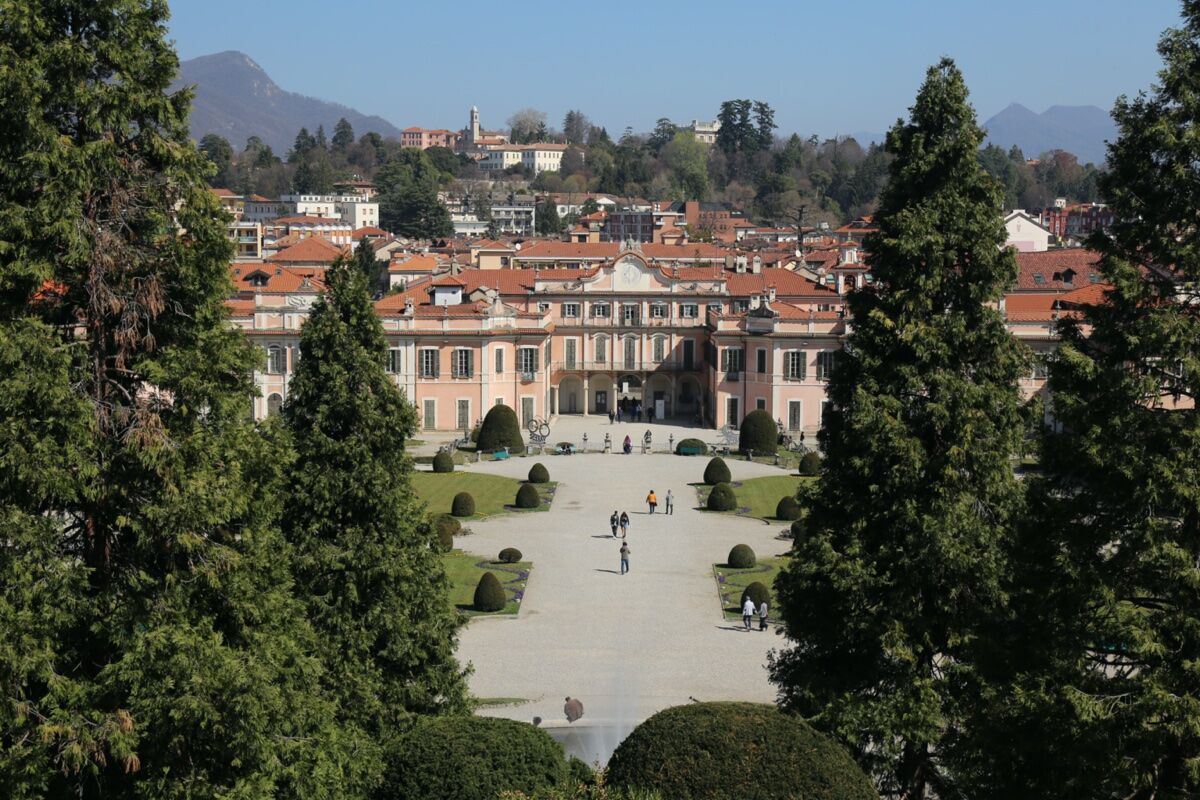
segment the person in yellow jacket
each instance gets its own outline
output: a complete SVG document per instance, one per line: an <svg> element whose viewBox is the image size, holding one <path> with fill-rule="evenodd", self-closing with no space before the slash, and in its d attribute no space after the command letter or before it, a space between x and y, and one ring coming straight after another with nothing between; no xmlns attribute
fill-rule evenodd
<svg viewBox="0 0 1200 800"><path fill-rule="evenodd" d="M657 505L657 498L653 489L651 489L646 499L646 501L649 507L649 513L652 514L655 512Z"/></svg>

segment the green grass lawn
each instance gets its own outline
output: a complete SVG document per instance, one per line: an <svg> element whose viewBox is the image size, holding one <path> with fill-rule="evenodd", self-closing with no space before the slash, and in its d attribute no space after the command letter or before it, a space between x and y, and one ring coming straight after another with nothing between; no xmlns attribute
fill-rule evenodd
<svg viewBox="0 0 1200 800"><path fill-rule="evenodd" d="M444 568L451 585L449 595L450 602L459 611L470 616L487 616L514 615L518 613L532 563L525 561L509 564L491 562L488 558L455 550L442 556ZM502 611L484 613L476 611L472 608L475 589L481 576L486 571L494 572L509 596L509 601Z"/></svg>
<svg viewBox="0 0 1200 800"><path fill-rule="evenodd" d="M476 514L471 519L480 519L510 511L525 512L512 505L522 481L508 477L457 470L451 473L413 472L413 487L419 497L425 502L432 513L449 513L454 496L460 492L469 492L475 500ZM549 482L545 484L535 484L543 500L540 507L528 511L547 511L550 507L548 500L553 500L556 482Z"/></svg>
<svg viewBox="0 0 1200 800"><path fill-rule="evenodd" d="M762 583L771 591L768 620L773 621L776 616L777 603L775 601L773 583L776 576L786 562L786 556L759 558L755 567L747 569L732 569L723 564L713 564L713 572L721 602L724 619L741 622L741 595L746 586L755 581ZM757 627L757 619L753 624Z"/></svg>
<svg viewBox="0 0 1200 800"><path fill-rule="evenodd" d="M793 475L773 475L732 483L738 502L738 508L730 513L772 521L776 521L775 516L776 507L780 499L785 496L794 496L801 483L815 479ZM696 485L700 505L704 507L712 487L700 483Z"/></svg>

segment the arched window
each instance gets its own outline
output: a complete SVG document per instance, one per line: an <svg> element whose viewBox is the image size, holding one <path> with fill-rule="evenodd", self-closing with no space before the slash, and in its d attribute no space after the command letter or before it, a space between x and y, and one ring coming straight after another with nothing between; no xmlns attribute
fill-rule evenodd
<svg viewBox="0 0 1200 800"><path fill-rule="evenodd" d="M607 362L607 354L609 343L609 336L602 334L594 336L593 352L594 362L602 364Z"/></svg>
<svg viewBox="0 0 1200 800"><path fill-rule="evenodd" d="M652 346L653 357L654 363L660 363L665 360L667 345L667 337L659 335L654 337Z"/></svg>
<svg viewBox="0 0 1200 800"><path fill-rule="evenodd" d="M268 416L272 416L276 415L280 412L282 404L282 398L280 394L276 393L273 393L268 396L267 403L267 410Z"/></svg>
<svg viewBox="0 0 1200 800"><path fill-rule="evenodd" d="M284 374L286 366L285 351L280 345L272 345L267 348L267 372L271 374Z"/></svg>

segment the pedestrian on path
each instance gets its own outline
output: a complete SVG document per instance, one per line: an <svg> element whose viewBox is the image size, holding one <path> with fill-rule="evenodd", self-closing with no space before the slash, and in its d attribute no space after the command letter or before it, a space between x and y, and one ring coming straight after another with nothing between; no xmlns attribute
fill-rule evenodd
<svg viewBox="0 0 1200 800"><path fill-rule="evenodd" d="M613 538L617 538L617 531L620 522L618 512L614 510L610 518L610 524Z"/></svg>
<svg viewBox="0 0 1200 800"><path fill-rule="evenodd" d="M669 489L666 495L665 500L665 514L669 515L673 514L673 495L671 490Z"/></svg>
<svg viewBox="0 0 1200 800"><path fill-rule="evenodd" d="M624 439L623 446L623 450L625 454L630 454L632 451L632 442L630 436L626 435Z"/></svg>
<svg viewBox="0 0 1200 800"><path fill-rule="evenodd" d="M630 519L627 512L622 512L619 519L619 526L621 530L621 538L625 539L628 531Z"/></svg>
<svg viewBox="0 0 1200 800"><path fill-rule="evenodd" d="M743 606L742 613L745 630L750 631L752 628L751 621L756 612L756 608L752 599L748 595Z"/></svg>
<svg viewBox="0 0 1200 800"><path fill-rule="evenodd" d="M620 550L620 574L626 574L629 570L629 555L631 551L626 542L622 542Z"/></svg>
<svg viewBox="0 0 1200 800"><path fill-rule="evenodd" d="M646 499L649 509L649 513L654 514L657 506L657 497L653 489L651 489Z"/></svg>
<svg viewBox="0 0 1200 800"><path fill-rule="evenodd" d="M613 410L609 409L608 416L610 424L611 426L614 422L614 414Z"/></svg>
<svg viewBox="0 0 1200 800"><path fill-rule="evenodd" d="M759 631L763 631L767 630L768 616L768 604L765 599L759 606L758 611L760 622Z"/></svg>

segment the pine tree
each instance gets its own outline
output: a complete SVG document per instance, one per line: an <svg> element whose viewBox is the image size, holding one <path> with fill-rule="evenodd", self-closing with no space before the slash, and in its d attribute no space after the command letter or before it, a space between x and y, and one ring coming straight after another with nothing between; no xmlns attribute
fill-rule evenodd
<svg viewBox="0 0 1200 800"><path fill-rule="evenodd" d="M375 250L370 239L364 237L354 251L353 265L359 270L366 280L368 293L373 294L382 289L384 263L377 258Z"/></svg>
<svg viewBox="0 0 1200 800"><path fill-rule="evenodd" d="M343 117L338 120L335 126L331 142L333 150L340 153L345 153L355 141L353 127L349 121Z"/></svg>
<svg viewBox="0 0 1200 800"><path fill-rule="evenodd" d="M295 551L296 586L320 635L329 691L337 697L340 721L353 730L364 731L378 747L362 757L375 770L381 769L379 747L386 749L414 714L461 712L466 707L465 682L453 655L458 623L446 598L447 583L436 549L436 534L410 483L411 464L404 447L416 429L417 413L385 371L386 342L361 272L343 263L329 269L325 296L317 302L301 333L301 356L283 413L297 453L289 477L291 492L284 519L285 532Z"/></svg>
<svg viewBox="0 0 1200 800"><path fill-rule="evenodd" d="M277 521L283 448L255 432L246 415L255 356L243 336L227 323L230 249L215 201L205 186L206 162L188 137L189 93L166 94L179 64L166 39L166 3L151 0L27 0L0 4L0 126L0 443L0 795L7 797L95 797L196 798L289 795L333 797L349 760L321 692L311 633L294 600Z"/></svg>
<svg viewBox="0 0 1200 800"><path fill-rule="evenodd" d="M888 149L895 157L876 218L880 229L867 245L874 283L848 296L853 324L827 389L833 405L820 438L825 453L819 483L803 496L809 512L801 539L776 586L791 649L771 661L771 673L784 705L845 740L886 791L911 800L950 793L940 747L957 722L956 702L971 684L979 633L1002 605L1002 545L1022 498L1010 464L1023 435L1018 379L1025 371L1025 350L1009 335L994 304L1016 277L1014 255L1003 249L999 186L980 167L977 151L982 138L960 73L949 59L931 68L906 121L899 121L888 136Z"/></svg>
<svg viewBox="0 0 1200 800"><path fill-rule="evenodd" d="M552 199L547 199L537 210L536 231L542 235L556 235L562 232L562 224L557 212L557 208Z"/></svg>

